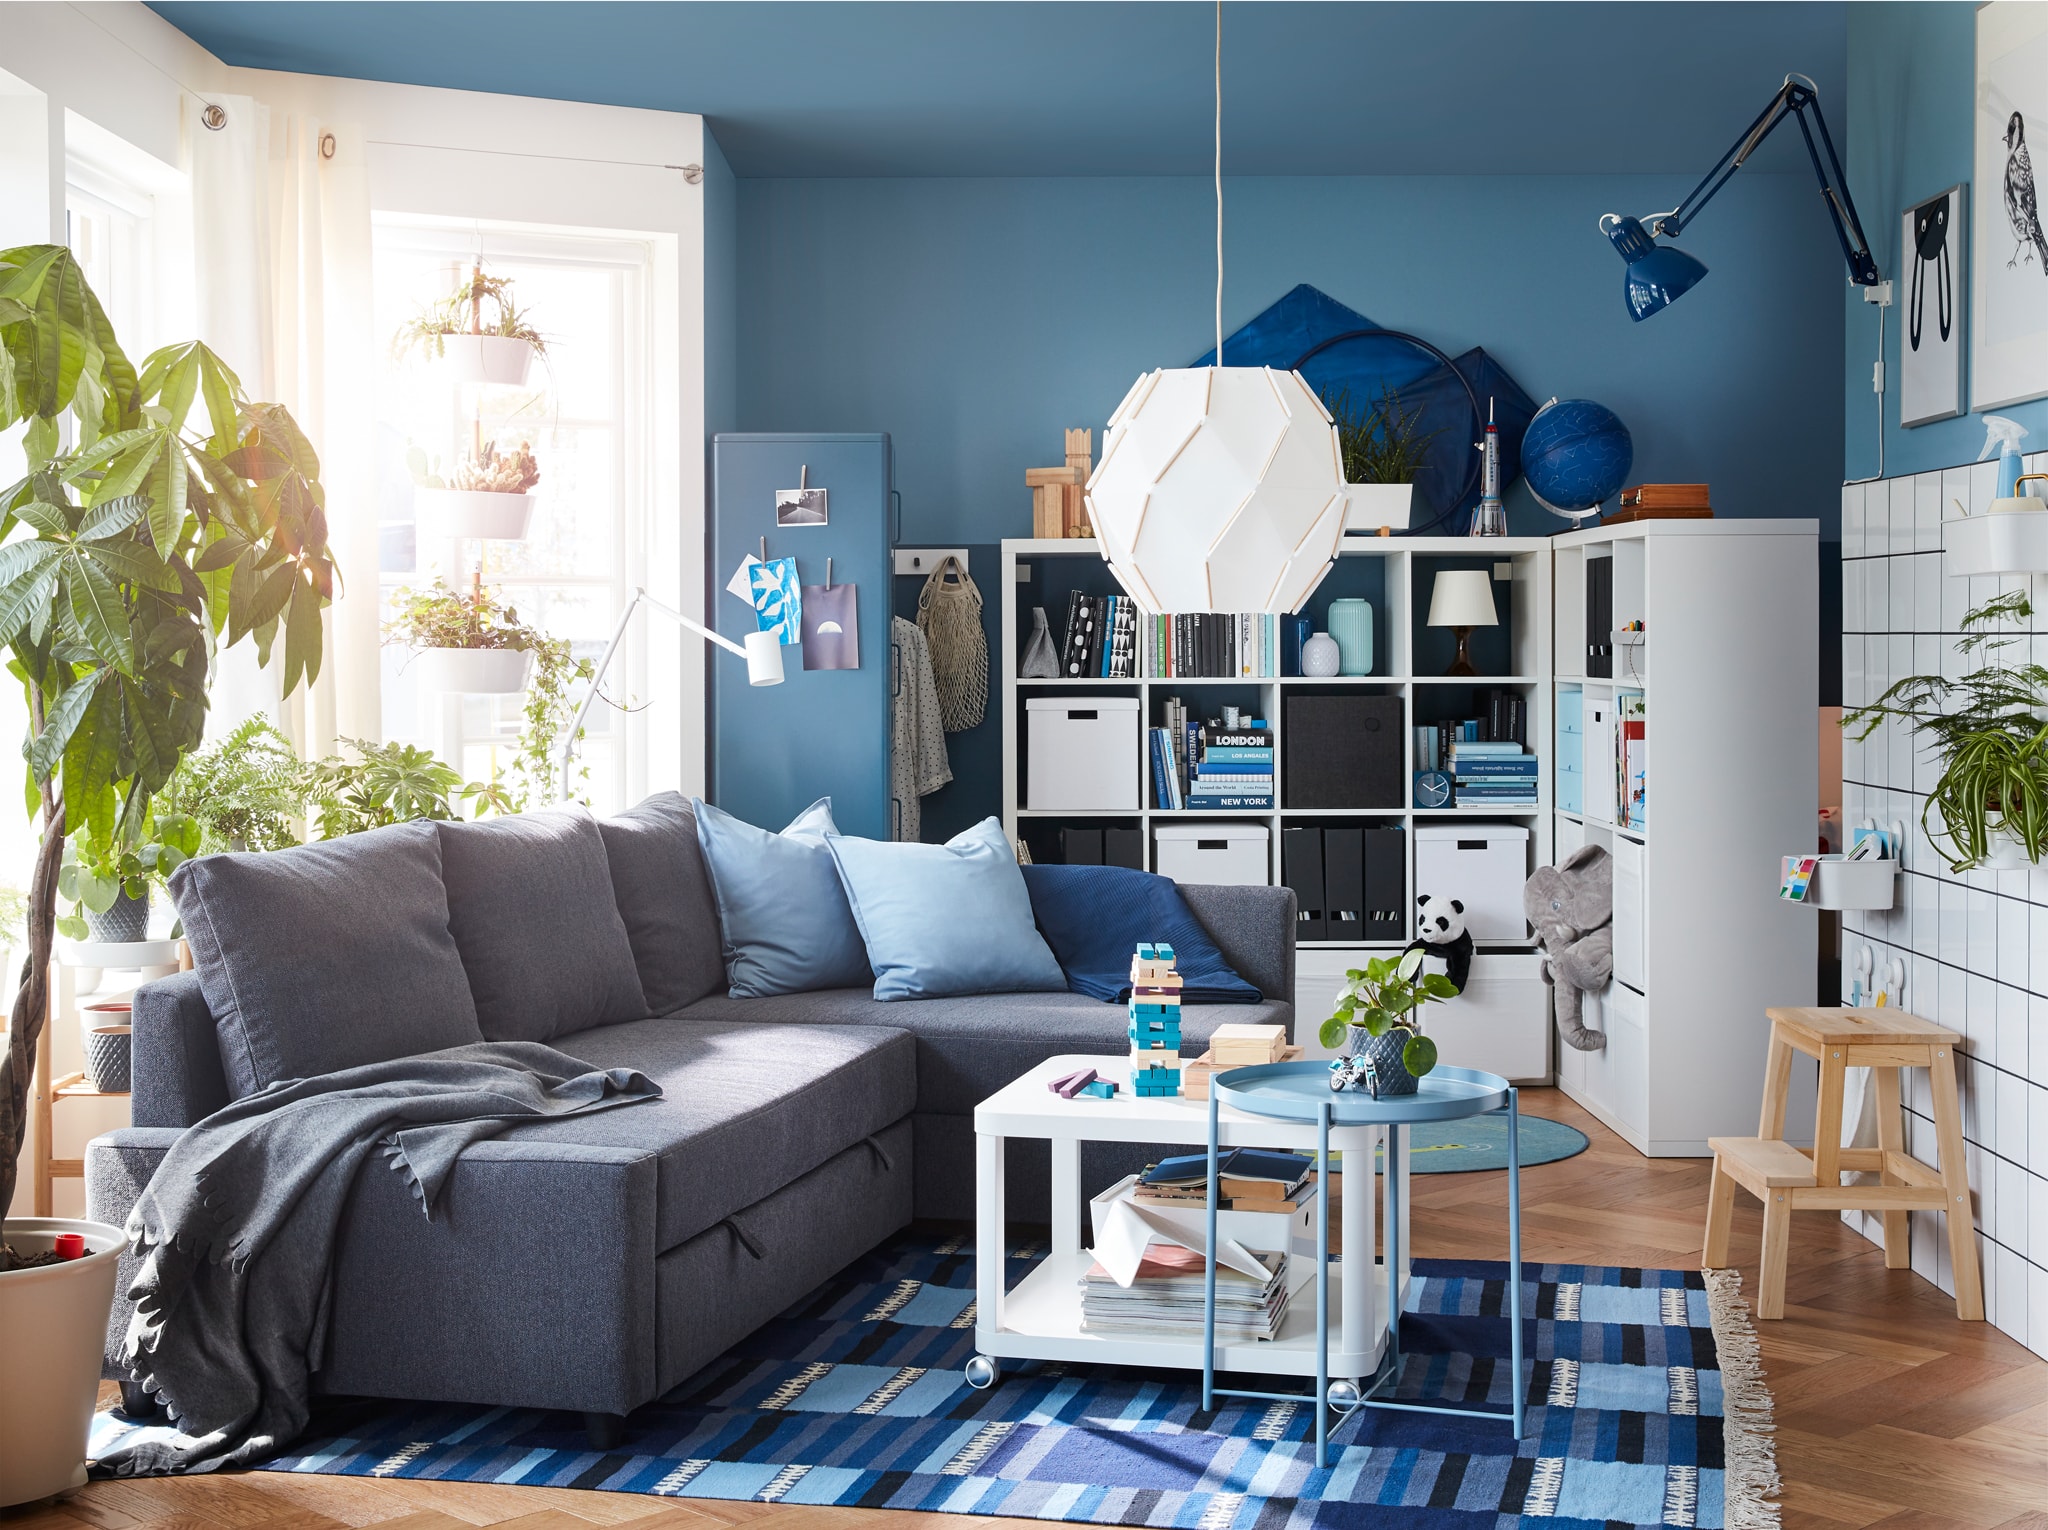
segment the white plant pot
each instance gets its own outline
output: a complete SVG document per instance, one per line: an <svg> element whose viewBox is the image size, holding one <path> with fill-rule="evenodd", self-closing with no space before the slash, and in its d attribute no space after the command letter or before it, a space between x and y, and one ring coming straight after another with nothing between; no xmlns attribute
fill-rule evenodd
<svg viewBox="0 0 2048 1530"><path fill-rule="evenodd" d="M533 494L416 487L415 506L424 531L431 536L518 541L526 537L536 499Z"/></svg>
<svg viewBox="0 0 2048 1530"><path fill-rule="evenodd" d="M2035 864L2028 859L2022 840L2002 828L1991 828L1987 838L1988 854L1978 869L1985 870L2029 870Z"/></svg>
<svg viewBox="0 0 2048 1530"><path fill-rule="evenodd" d="M1391 484L1354 484L1347 487L1348 504L1345 529L1349 532L1375 532L1382 528L1401 530L1409 526L1413 492L1413 483Z"/></svg>
<svg viewBox="0 0 2048 1530"><path fill-rule="evenodd" d="M455 376L461 381L514 385L522 385L527 381L534 354L533 346L524 339L503 336L456 334L443 337L444 356Z"/></svg>
<svg viewBox="0 0 2048 1530"><path fill-rule="evenodd" d="M0 1273L0 1507L22 1504L81 1486L86 1482L85 1452L99 1387L107 1329L124 1235L113 1227L87 1221L49 1218L12 1218L0 1225L6 1241L24 1254L47 1251L61 1232L84 1236L86 1256L47 1268Z"/></svg>
<svg viewBox="0 0 2048 1530"><path fill-rule="evenodd" d="M417 650L413 661L419 685L428 691L469 694L517 694L525 689L532 662L530 650L433 648Z"/></svg>

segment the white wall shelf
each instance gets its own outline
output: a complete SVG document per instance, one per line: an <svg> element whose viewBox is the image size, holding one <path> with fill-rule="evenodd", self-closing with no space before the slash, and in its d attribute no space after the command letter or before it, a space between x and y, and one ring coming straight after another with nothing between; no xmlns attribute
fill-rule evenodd
<svg viewBox="0 0 2048 1530"><path fill-rule="evenodd" d="M1270 829L1268 881L1279 883L1282 828L1319 823L1410 828L1422 821L1494 821L1530 828L1530 868L1551 860L1552 555L1550 538L1473 539L1346 536L1330 580L1307 605L1320 631L1328 599L1375 588L1375 672L1363 676L1027 679L1016 676L1033 604L1044 604L1056 644L1063 636L1066 591L1112 592L1116 587L1093 541L1016 539L1003 542L1001 640L990 661L1001 678L1004 827L1014 840L1028 824L1045 834L1056 819L1084 826L1138 827L1144 835L1147 866L1154 865L1153 825L1169 823L1256 823ZM1284 693L1319 688L1398 696L1403 702L1401 803L1384 807L1330 809L1289 807L1281 791L1272 810L1035 811L1025 807L1023 699L1064 689L1139 696L1144 727L1159 724L1158 702L1171 695L1198 701L1208 692L1251 693L1276 734L1275 789L1284 782L1286 741L1280 705ZM1416 809L1412 805L1413 730L1418 708L1427 722L1451 705L1442 694L1461 688L1514 688L1527 694L1525 741L1541 762L1537 806ZM1452 559L1512 566L1512 580L1499 582L1508 674L1470 676L1417 673L1416 632L1429 604L1432 566ZM1297 1041L1307 1040L1331 1009L1347 968L1406 943L1302 941L1297 969ZM1414 834L1408 833L1404 905L1411 910L1415 883ZM1527 941L1489 946L1507 961L1529 962ZM1378 561L1377 584L1353 560ZM1143 802L1154 801L1147 750ZM1516 1081L1548 1080L1548 1064ZM1019 583L1020 565L1028 565L1028 581Z"/></svg>

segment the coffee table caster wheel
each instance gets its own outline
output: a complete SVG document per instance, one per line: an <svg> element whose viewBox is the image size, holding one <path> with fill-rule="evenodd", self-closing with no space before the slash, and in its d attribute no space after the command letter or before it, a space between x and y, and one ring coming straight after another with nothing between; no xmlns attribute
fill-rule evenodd
<svg viewBox="0 0 2048 1530"><path fill-rule="evenodd" d="M1336 1380L1329 1384L1325 1400L1332 1409L1347 1415L1355 1411L1362 1405L1363 1399L1357 1383L1347 1380Z"/></svg>
<svg viewBox="0 0 2048 1530"><path fill-rule="evenodd" d="M976 1390L986 1390L992 1387L999 1378L1000 1372L998 1362L991 1357L977 1354L969 1360L964 1369L965 1381Z"/></svg>

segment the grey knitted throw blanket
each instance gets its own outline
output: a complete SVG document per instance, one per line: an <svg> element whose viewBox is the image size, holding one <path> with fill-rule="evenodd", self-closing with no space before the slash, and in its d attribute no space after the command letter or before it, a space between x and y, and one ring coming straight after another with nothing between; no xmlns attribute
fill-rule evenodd
<svg viewBox="0 0 2048 1530"><path fill-rule="evenodd" d="M455 1162L467 1146L520 1125L659 1097L660 1087L631 1069L598 1070L541 1044L485 1042L278 1084L226 1107L187 1131L169 1151L131 1214L126 1231L140 1267L129 1293L137 1305L119 1358L166 1408L175 1427L139 1429L96 1465L101 1473L204 1472L263 1459L289 1442L308 1422L310 1379L323 1365L333 1252L358 1171L375 1159L374 1171L403 1173L429 1219Z"/></svg>

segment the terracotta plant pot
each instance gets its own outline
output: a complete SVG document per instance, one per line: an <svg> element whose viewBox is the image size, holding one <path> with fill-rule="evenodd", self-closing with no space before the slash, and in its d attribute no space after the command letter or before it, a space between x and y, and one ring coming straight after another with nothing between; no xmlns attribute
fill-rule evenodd
<svg viewBox="0 0 2048 1530"><path fill-rule="evenodd" d="M469 694L517 694L525 689L533 658L529 650L436 648L417 650L413 663L419 685L428 691Z"/></svg>
<svg viewBox="0 0 2048 1530"><path fill-rule="evenodd" d="M530 494L472 490L416 488L415 503L423 529L430 536L520 541L526 537L537 496Z"/></svg>
<svg viewBox="0 0 2048 1530"><path fill-rule="evenodd" d="M456 334L443 337L444 355L455 376L462 381L522 386L527 380L534 355L533 346L524 339L502 336Z"/></svg>
<svg viewBox="0 0 2048 1530"><path fill-rule="evenodd" d="M0 1235L21 1254L51 1250L60 1233L83 1236L86 1256L53 1266L0 1273L0 1507L32 1502L86 1483L85 1450L99 1388L107 1328L124 1237L116 1228L88 1221L50 1218L14 1218L0 1224Z"/></svg>

